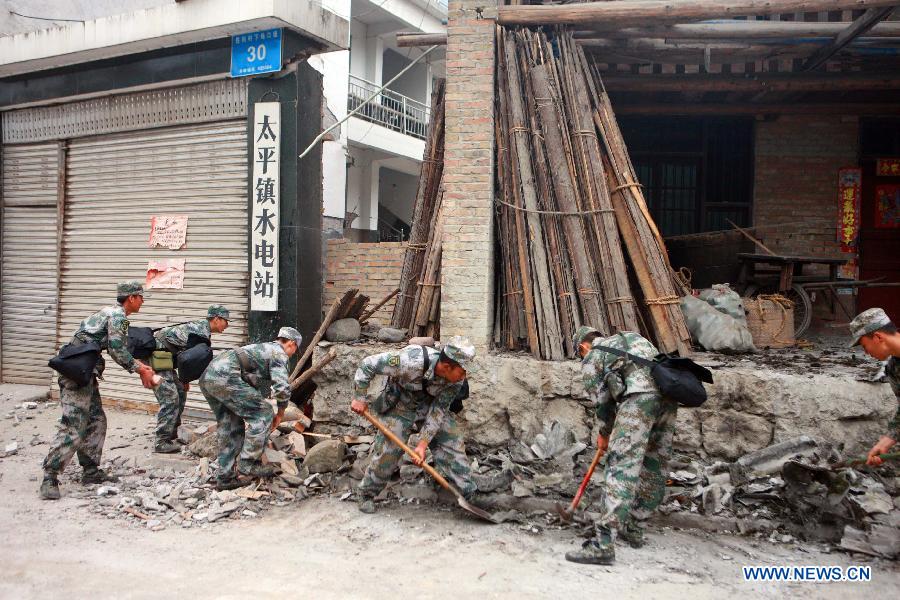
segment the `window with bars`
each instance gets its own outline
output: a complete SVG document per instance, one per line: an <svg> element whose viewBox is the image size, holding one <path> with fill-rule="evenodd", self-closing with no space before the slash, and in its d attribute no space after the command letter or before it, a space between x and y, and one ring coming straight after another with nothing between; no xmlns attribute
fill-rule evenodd
<svg viewBox="0 0 900 600"><path fill-rule="evenodd" d="M747 119L654 117L650 118L621 118L621 128L650 210L663 236L671 236L719 230L730 229L729 220L740 226L750 226L753 188L753 120Z"/></svg>

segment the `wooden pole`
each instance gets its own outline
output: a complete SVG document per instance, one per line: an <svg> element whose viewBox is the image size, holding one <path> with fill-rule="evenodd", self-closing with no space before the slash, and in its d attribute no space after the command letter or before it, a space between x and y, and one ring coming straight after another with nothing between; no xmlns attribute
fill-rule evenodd
<svg viewBox="0 0 900 600"><path fill-rule="evenodd" d="M319 361L313 364L297 378L291 380L290 385L291 390L295 390L308 381L325 366L336 358L337 354L334 348L331 348Z"/></svg>
<svg viewBox="0 0 900 600"><path fill-rule="evenodd" d="M422 46L447 45L447 33L430 33L408 32L398 32L396 36L397 47L417 47Z"/></svg>
<svg viewBox="0 0 900 600"><path fill-rule="evenodd" d="M778 38L832 38L847 28L848 22L763 21L751 20L717 20L708 22L677 24L667 26L623 28L612 24L597 23L593 25L592 29L576 31L573 35L577 38L603 37L617 39L623 39L639 37L657 37L667 39L726 40L731 39L754 40ZM876 37L883 38L900 37L900 22L886 22L882 21L866 33L866 37Z"/></svg>
<svg viewBox="0 0 900 600"><path fill-rule="evenodd" d="M627 104L617 104L617 114L622 115L755 115L778 114L827 115L900 115L900 103L888 104L848 103L838 104L797 103L793 104Z"/></svg>
<svg viewBox="0 0 900 600"><path fill-rule="evenodd" d="M839 73L829 74L772 74L754 74L746 76L699 74L682 75L678 74L616 75L604 76L603 81L607 90L611 92L723 92L750 93L766 91L797 92L875 90L900 89L900 73L867 74Z"/></svg>
<svg viewBox="0 0 900 600"><path fill-rule="evenodd" d="M838 34L831 43L815 52L803 65L801 70L808 71L815 69L823 64L855 39L869 31L877 24L891 15L894 11L894 6L884 8L870 8L845 29Z"/></svg>
<svg viewBox="0 0 900 600"><path fill-rule="evenodd" d="M662 22L701 20L742 16L767 15L783 13L855 10L893 6L897 6L897 0L684 0L676 2L669 0L617 0L559 5L511 5L498 7L498 23L505 26L524 25L528 26L551 25L582 25L588 23L603 23L607 25L630 23L640 25L649 21Z"/></svg>
<svg viewBox="0 0 900 600"><path fill-rule="evenodd" d="M306 348L303 355L298 361L291 375L291 379L295 378L299 375L300 371L313 352L315 347L324 335L325 332L334 320L340 309L342 302L342 298L337 298L333 303L316 333Z"/></svg>
<svg viewBox="0 0 900 600"><path fill-rule="evenodd" d="M366 311L362 314L360 318L360 322L364 322L370 318L376 312L383 306L392 299L395 295L399 293L400 287L396 288L386 296L375 306L371 309Z"/></svg>

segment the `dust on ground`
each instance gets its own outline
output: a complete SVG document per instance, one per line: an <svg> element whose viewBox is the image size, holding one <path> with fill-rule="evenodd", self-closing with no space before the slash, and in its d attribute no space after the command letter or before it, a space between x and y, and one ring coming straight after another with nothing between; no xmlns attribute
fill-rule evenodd
<svg viewBox="0 0 900 600"><path fill-rule="evenodd" d="M616 567L581 566L566 562L562 554L579 543L578 530L556 528L535 518L524 524L487 525L469 518L454 508L432 505L386 503L375 516L359 514L354 503L339 501L339 494L318 496L271 508L252 519L228 519L204 526L150 531L143 522L91 512L92 501L76 497L78 466L71 464L62 481L63 498L56 502L42 502L37 495L41 473L40 463L55 432L58 404L40 402L21 419L3 418L23 402L22 386L0 386L0 448L16 440L17 452L0 460L0 549L0 596L5 598L106 597L112 598L187 597L210 598L283 597L307 594L324 598L394 598L401 594L424 598L538 598L598 594L620 598L721 598L735 593L748 598L772 598L805 593L824 598L896 597L900 589L900 566L894 562L827 551L823 545L773 542L763 539L652 527L648 546L639 550L618 546ZM871 583L744 583L741 568L745 565L871 565ZM122 457L151 473L156 463L151 451L153 418L146 415L107 410L109 426L104 460Z"/></svg>

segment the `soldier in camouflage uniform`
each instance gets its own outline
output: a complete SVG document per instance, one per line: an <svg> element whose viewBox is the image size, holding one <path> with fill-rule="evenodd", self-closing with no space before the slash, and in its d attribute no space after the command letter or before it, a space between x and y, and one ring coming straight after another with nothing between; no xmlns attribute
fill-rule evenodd
<svg viewBox="0 0 900 600"><path fill-rule="evenodd" d="M850 324L852 340L850 346L861 345L867 354L878 360L885 361L885 375L898 401L898 410L888 425L888 430L868 452L867 464L878 467L883 461L879 455L886 453L900 441L900 333L882 308L871 308L859 314Z"/></svg>
<svg viewBox="0 0 900 600"><path fill-rule="evenodd" d="M664 496L668 460L671 455L677 404L662 397L647 367L641 367L626 359L602 350L601 346L625 351L639 357L653 360L659 352L648 340L634 332L624 332L605 338L595 329L583 326L576 332L574 342L582 361L582 372L587 394L596 401L596 412L599 423L598 447L606 449L605 491L603 507L595 524L595 538L585 542L582 549L565 553L568 561L592 564L612 564L615 558L614 543L617 535L634 547L643 546L643 524L660 504Z"/></svg>
<svg viewBox="0 0 900 600"><path fill-rule="evenodd" d="M200 388L215 415L218 424L219 466L217 488L221 490L239 487L248 484L248 477L271 477L276 473L272 465L262 465L260 461L269 432L280 423L291 395L287 365L289 360L297 351L302 342L302 335L293 327L281 327L275 342L246 345L220 354L212 361L200 379ZM273 418L273 411L262 395L268 387L277 403L278 411Z"/></svg>
<svg viewBox="0 0 900 600"><path fill-rule="evenodd" d="M181 423L181 419L190 385L182 382L174 369L156 369L157 373L163 380L155 390L155 395L160 406L157 416L156 438L154 451L158 453L171 453L178 452L181 446L177 441L177 429ZM208 308L207 318L162 328L154 333L158 350L167 351L173 354L173 362L178 353L186 349L190 336L195 335L210 341L211 333L223 333L228 326L229 312L223 305L213 305Z"/></svg>
<svg viewBox="0 0 900 600"><path fill-rule="evenodd" d="M373 403L373 410L378 413L383 424L402 440L407 440L415 423L423 420L415 450L418 466L424 462L427 448L431 446L437 469L465 496L471 499L477 490L472 479L461 430L456 418L448 409L459 393L475 355L475 348L464 338L454 337L440 350L426 346L410 345L399 351L389 351L364 358L355 374L352 410L361 414L368 406L366 394L375 375L386 375L388 379L385 389ZM404 452L379 432L376 436L369 465L358 488L359 508L364 513L375 512L374 499L389 482ZM428 366L426 370L423 351L428 353Z"/></svg>
<svg viewBox="0 0 900 600"><path fill-rule="evenodd" d="M82 484L98 483L117 480L99 468L106 430L106 417L102 407L97 379L102 376L106 362L100 356L90 382L83 386L62 375L58 377L62 413L57 434L43 463L44 475L40 489L41 498L48 500L60 499L58 477L76 452L83 470ZM79 345L93 341L108 352L115 362L128 371L139 374L144 387L152 388L155 375L150 367L134 359L127 348L128 315L138 312L143 304L143 287L137 280L117 284L117 305L104 308L82 321L70 344Z"/></svg>

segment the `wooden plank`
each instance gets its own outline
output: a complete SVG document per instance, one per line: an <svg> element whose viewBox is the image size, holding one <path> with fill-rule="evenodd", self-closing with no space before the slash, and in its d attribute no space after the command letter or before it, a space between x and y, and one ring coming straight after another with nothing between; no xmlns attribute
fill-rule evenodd
<svg viewBox="0 0 900 600"><path fill-rule="evenodd" d="M611 92L682 92L686 91L751 93L766 91L803 92L830 91L881 90L900 89L900 74L893 72L880 74L858 73L798 74L758 73L743 77L727 76L716 76L707 74L691 75L614 75L604 76L603 81L607 90Z"/></svg>
<svg viewBox="0 0 900 600"><path fill-rule="evenodd" d="M447 45L447 33L430 33L408 32L398 32L396 35L396 42L398 47L414 47L440 45Z"/></svg>
<svg viewBox="0 0 900 600"><path fill-rule="evenodd" d="M603 23L607 25L630 23L636 25L644 24L649 20L660 22L702 20L740 16L769 15L780 13L832 11L896 6L896 0L684 0L677 2L666 0L618 0L558 5L498 6L498 23L505 26L520 25L534 26L545 25L582 25L588 23Z"/></svg>
<svg viewBox="0 0 900 600"><path fill-rule="evenodd" d="M617 105L617 114L622 115L752 115L785 114L820 115L893 115L900 114L900 103L888 104L848 103L839 104L811 103L777 104L622 104Z"/></svg>
<svg viewBox="0 0 900 600"><path fill-rule="evenodd" d="M606 26L599 22L593 29L574 31L574 37L579 38L604 37L618 39L641 37L658 37L667 39L722 40L734 39L751 40L789 38L832 38L847 28L847 24L842 22L765 21L757 20L717 20L708 22L677 24L666 26L625 28L610 24ZM880 22L864 35L868 37L889 38L900 37L900 22Z"/></svg>
<svg viewBox="0 0 900 600"><path fill-rule="evenodd" d="M871 8L867 10L849 26L838 34L830 44L816 51L801 67L801 71L809 71L819 67L858 37L871 30L874 26L888 17L894 12L894 6L884 8Z"/></svg>

